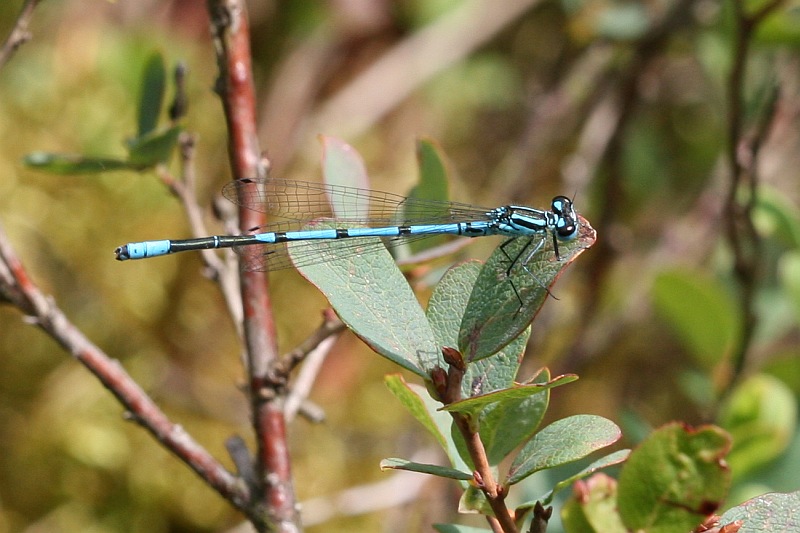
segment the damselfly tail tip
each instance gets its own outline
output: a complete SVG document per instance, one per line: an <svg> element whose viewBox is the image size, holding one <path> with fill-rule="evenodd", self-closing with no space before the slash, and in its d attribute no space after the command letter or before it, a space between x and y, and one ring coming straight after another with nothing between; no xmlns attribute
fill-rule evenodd
<svg viewBox="0 0 800 533"><path fill-rule="evenodd" d="M116 247L115 254L117 261L122 261L130 259L130 255L129 254L127 245L124 245L117 248Z"/></svg>

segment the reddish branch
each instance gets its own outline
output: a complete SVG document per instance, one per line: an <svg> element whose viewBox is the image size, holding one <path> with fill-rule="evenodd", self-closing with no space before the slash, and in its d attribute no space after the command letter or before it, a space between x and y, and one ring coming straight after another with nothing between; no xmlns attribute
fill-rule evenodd
<svg viewBox="0 0 800 533"><path fill-rule="evenodd" d="M119 364L86 338L78 328L70 322L54 302L43 294L32 280L14 252L4 231L0 227L0 295L28 315L31 321L47 333L97 377L128 411L129 417L150 432L154 437L198 474L211 486L238 508L243 508L251 498L249 488L220 464L179 425L171 422L168 418Z"/></svg>
<svg viewBox="0 0 800 533"><path fill-rule="evenodd" d="M495 516L486 516L493 531L501 533L517 533L517 528L513 518L505 503L505 488L496 481L484 446L477 428L471 421L467 414L452 411L451 415L455 425L463 437L474 466L473 476L475 486L483 492ZM443 357L448 364L448 371L438 368L432 372L431 378L440 401L447 405L461 400L461 384L466 368L462 355L456 349L446 347L442 349Z"/></svg>
<svg viewBox="0 0 800 533"><path fill-rule="evenodd" d="M251 406L257 443L257 477L262 500L260 504L265 510L264 522L255 524L261 528L270 523L280 531L299 531L299 519L293 488L283 406L284 395L278 384L269 379L269 369L277 359L277 347L275 326L272 315L266 276L258 272L243 272L241 279L241 290L244 312L243 328L248 365ZM219 76L216 87L222 101L228 128L230 161L233 175L236 179L267 176L267 165L260 149L257 137L254 82L252 76L249 30L245 4L238 0L208 0L219 71ZM266 223L264 215L242 207L239 212L241 232ZM259 503L253 502L254 509Z"/></svg>

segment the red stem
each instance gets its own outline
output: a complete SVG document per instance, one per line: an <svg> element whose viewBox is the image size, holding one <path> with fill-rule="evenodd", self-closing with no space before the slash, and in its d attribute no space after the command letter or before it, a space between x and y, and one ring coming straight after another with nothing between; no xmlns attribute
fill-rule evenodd
<svg viewBox="0 0 800 533"><path fill-rule="evenodd" d="M251 502L255 506L261 504L266 511L265 524L271 522L284 531L295 531L300 527L293 488L283 408L284 394L269 379L269 368L277 359L276 329L273 319L266 275L259 272L243 272L240 283L244 314L243 327L248 364L251 405L257 444L257 460L258 478L263 498L263 502ZM257 137L254 83L252 77L249 29L245 4L239 0L208 0L215 41L219 71L217 86L224 108L229 133L229 154L233 176L237 179L267 176L267 165L260 148ZM265 215L241 206L239 213L241 232L266 223Z"/></svg>

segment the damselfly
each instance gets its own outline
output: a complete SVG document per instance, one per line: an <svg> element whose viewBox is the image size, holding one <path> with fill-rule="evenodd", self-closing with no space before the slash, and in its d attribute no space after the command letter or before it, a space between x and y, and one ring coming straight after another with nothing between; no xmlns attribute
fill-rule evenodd
<svg viewBox="0 0 800 533"><path fill-rule="evenodd" d="M558 242L574 240L578 236L579 224L571 199L561 195L553 198L549 210L510 205L487 209L466 204L429 200L343 186L274 179L242 179L228 183L222 191L225 197L250 209L280 217L287 221L254 228L249 234L213 236L181 240L162 240L131 243L118 247L116 253L117 260L140 259L191 250L234 248L245 256L244 269L252 271L274 270L319 263L330 259L319 254L309 243L321 240L351 239L354 246L345 248L348 253L363 253L375 245L375 237L383 238L383 244L391 247L414 239L436 235L455 235L467 237L499 235L511 238L529 238L532 242L516 257L509 257L509 269L520 260L524 268L543 246L549 234L552 238L555 254L558 259ZM291 260L286 245L291 245Z"/></svg>

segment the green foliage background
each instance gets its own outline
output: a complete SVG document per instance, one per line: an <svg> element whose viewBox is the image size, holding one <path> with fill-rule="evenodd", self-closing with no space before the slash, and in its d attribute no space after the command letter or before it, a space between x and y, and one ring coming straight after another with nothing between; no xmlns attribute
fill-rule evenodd
<svg viewBox="0 0 800 533"><path fill-rule="evenodd" d="M738 411L782 413L755 434L782 445L762 458L763 448L739 454L742 473L730 503L767 490L796 490L800 458L795 429L800 373L797 342L800 307L797 80L800 21L789 7L765 22L753 48L746 81L747 107L755 114L769 83L779 81L785 90L774 129L762 151L763 202L755 220L764 240L763 278L757 296L757 327L747 371L759 374L740 409L721 410L716 398L741 334L739 295L720 221L725 191L726 84L733 40L726 2L689 3L685 21L669 29L668 38L643 67L631 59L660 13L656 5L587 1L541 2L429 80L421 80L384 115L369 115L374 95L390 94L406 79L394 72L360 94L362 104L349 109L336 99L373 61L410 36L465 5L453 0L365 2L359 19L336 2L281 2L251 6L254 63L260 98L262 141L279 177L313 180L319 176L319 133L343 137L364 155L375 188L405 193L415 184L414 141L420 134L437 139L451 159L454 199L490 206L511 202L543 207L554 194L575 194L577 207L599 229L599 248L585 253L556 287L557 301L549 301L535 323L526 365L579 373L583 379L553 394L551 418L584 412L605 416L622 425L631 446L649 428L674 420L726 423L736 435ZM62 2L43 2L34 16L33 38L0 73L0 220L33 277L95 343L119 360L165 410L217 456L225 458L224 440L234 432L250 437L236 334L215 285L203 277L200 260L192 254L125 264L113 260L113 248L128 241L188 236L181 206L152 174L121 172L89 176L52 176L23 167L22 156L37 150L107 156L122 155L124 138L134 136L141 71L149 54L159 49L170 66L181 60L189 66L187 131L199 133L196 164L202 206L210 205L228 179L225 122L212 88L216 71L203 2ZM135 425L123 421L118 403L89 373L9 306L0 306L0 531L164 532L225 530L242 518ZM325 409L329 420L320 426L298 421L291 427L296 485L310 524L324 515L323 499L349 487L387 479L376 467L383 456L408 456L432 444L386 390L382 376L397 369L345 335L327 361L312 398ZM291 349L312 330L326 301L294 272L273 275L273 293L283 349ZM371 531L392 522L409 531L448 517L455 505L447 486L436 480L424 489L427 505L334 519L308 531ZM603 159L607 133L624 112L632 114L622 134L618 167ZM0 34L4 39L22 2L0 5ZM486 257L496 241L471 244L466 256ZM628 76L636 76L632 94L620 91ZM442 51L431 49L417 59L424 63Z"/></svg>

